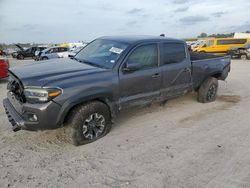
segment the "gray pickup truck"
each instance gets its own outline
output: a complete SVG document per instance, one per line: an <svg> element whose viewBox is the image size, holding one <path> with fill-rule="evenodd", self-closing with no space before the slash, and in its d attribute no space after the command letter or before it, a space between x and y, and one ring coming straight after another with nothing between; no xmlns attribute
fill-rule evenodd
<svg viewBox="0 0 250 188"><path fill-rule="evenodd" d="M189 53L186 43L180 40L161 37L139 36L124 36L122 37L105 37L99 38L90 43L72 58L58 59L49 60L39 63L16 67L10 69L10 79L8 85L8 92L7 97L3 102L9 120L12 124L14 132L21 129L32 130L52 129L67 126L66 130L69 130L69 137L73 144L78 145L89 143L94 141L106 135L110 130L114 119L120 110L136 106L165 101L172 98L186 94L187 92L196 91L198 96L198 101L203 103L215 101L218 87L218 80L225 80L230 70L230 58L211 55L195 53Z"/></svg>

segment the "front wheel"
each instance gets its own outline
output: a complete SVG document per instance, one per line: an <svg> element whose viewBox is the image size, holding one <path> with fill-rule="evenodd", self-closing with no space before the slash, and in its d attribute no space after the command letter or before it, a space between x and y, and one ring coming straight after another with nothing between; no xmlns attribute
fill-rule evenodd
<svg viewBox="0 0 250 188"><path fill-rule="evenodd" d="M81 145L90 143L106 135L111 129L111 120L109 108L103 103L98 101L94 101L79 106L74 108L69 115L67 123L67 128L70 140L70 142L77 146L77 145Z"/></svg>
<svg viewBox="0 0 250 188"><path fill-rule="evenodd" d="M198 101L202 103L206 103L215 101L217 95L218 87L218 81L217 79L213 77L210 77L206 79L201 85L198 91Z"/></svg>
<svg viewBox="0 0 250 188"><path fill-rule="evenodd" d="M17 55L17 59L22 60L24 59L24 56L22 54L18 54L20 55Z"/></svg>

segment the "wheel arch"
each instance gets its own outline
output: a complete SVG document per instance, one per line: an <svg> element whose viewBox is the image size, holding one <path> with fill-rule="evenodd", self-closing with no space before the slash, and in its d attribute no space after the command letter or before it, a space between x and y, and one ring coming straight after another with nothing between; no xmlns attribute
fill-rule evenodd
<svg viewBox="0 0 250 188"><path fill-rule="evenodd" d="M198 88L197 86L194 90L197 92L204 81L205 82L208 78L213 77L219 80L221 79L219 78L221 78L223 73L219 71L215 72L209 74L199 83Z"/></svg>
<svg viewBox="0 0 250 188"><path fill-rule="evenodd" d="M71 111L78 106L83 104L85 103L97 101L101 102L107 106L108 107L111 119L113 121L116 116L118 110L117 106L114 101L113 103L109 95L91 95L93 96L83 97L85 98L72 99L67 101L63 104L58 116L57 120L57 124L62 125L66 122Z"/></svg>

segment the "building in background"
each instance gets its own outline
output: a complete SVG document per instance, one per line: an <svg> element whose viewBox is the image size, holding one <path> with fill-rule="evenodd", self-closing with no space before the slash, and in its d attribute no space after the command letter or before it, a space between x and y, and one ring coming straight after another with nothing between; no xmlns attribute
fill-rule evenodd
<svg viewBox="0 0 250 188"><path fill-rule="evenodd" d="M250 38L250 33L235 33L234 36L234 38Z"/></svg>

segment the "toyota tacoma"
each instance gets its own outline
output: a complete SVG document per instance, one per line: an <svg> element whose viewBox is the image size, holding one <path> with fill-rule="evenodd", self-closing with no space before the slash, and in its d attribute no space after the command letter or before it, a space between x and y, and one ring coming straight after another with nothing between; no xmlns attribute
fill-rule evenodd
<svg viewBox="0 0 250 188"><path fill-rule="evenodd" d="M193 91L197 92L197 96L198 101L204 103L215 101L218 88L218 80L225 80L230 70L231 59L227 56L222 57L203 53L190 53L185 42L181 40L163 37L145 36L116 36L112 37L102 37L95 40L90 43L73 57L69 58L48 60L39 63L10 68L10 74L7 97L3 102L8 118L12 125L13 130L16 131L23 129L30 130L36 130L53 129L66 126L68 131L71 142L76 145L86 144L94 141L106 135L111 129L113 121L119 112L124 109L140 105L150 104L154 102L160 102L183 95L189 92Z"/></svg>

